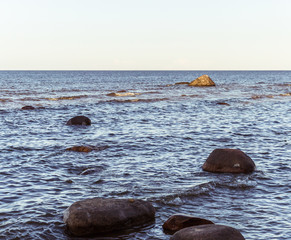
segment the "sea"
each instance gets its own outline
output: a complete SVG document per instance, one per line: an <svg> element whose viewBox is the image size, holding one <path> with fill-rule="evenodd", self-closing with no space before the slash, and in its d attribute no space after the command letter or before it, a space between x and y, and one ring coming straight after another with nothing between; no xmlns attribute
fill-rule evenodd
<svg viewBox="0 0 291 240"><path fill-rule="evenodd" d="M162 225L172 215L177 213L188 214L238 229L247 240L291 240L291 71L0 71L0 128L0 240L82 239L167 240L172 236L162 231ZM149 200L156 209L156 221L144 226L90 238L78 238L70 235L63 221L63 212L74 202L92 197ZM203 171L201 167L212 151L218 148L229 148L240 149L253 159L257 169L251 174L212 173ZM178 82L190 82L206 73L216 83L216 87L190 87ZM81 115L91 118L92 126L70 126L65 124L71 118ZM89 153L65 150L74 146L91 146L95 149ZM23 106L33 106L32 110L23 110Z"/></svg>

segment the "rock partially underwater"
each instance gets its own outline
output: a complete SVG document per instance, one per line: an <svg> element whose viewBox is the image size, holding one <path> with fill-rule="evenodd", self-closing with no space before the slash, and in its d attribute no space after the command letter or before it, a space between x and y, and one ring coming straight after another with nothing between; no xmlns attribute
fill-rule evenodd
<svg viewBox="0 0 291 240"><path fill-rule="evenodd" d="M206 224L208 225L203 225L185 228L177 232L172 236L171 240L246 240L243 236L238 230L228 226L211 224Z"/></svg>
<svg viewBox="0 0 291 240"><path fill-rule="evenodd" d="M72 118L65 124L68 125L91 125L91 121L88 117L82 116L77 116Z"/></svg>
<svg viewBox="0 0 291 240"><path fill-rule="evenodd" d="M184 228L194 226L209 224L214 224L214 223L208 220L189 215L181 214L174 214L176 215L172 215L162 226L165 232L168 232L172 234Z"/></svg>
<svg viewBox="0 0 291 240"><path fill-rule="evenodd" d="M114 232L112 231L127 229L153 221L155 217L155 209L151 203L142 200L126 199L114 199L92 198L73 203L64 213L64 217L63 219L70 233L76 236L90 236L97 235L101 233Z"/></svg>
<svg viewBox="0 0 291 240"><path fill-rule="evenodd" d="M254 171L255 169L255 164L251 158L246 154L240 150L238 149L215 149L209 156L204 164L203 163L202 169L205 171L211 172L226 173L250 173Z"/></svg>
<svg viewBox="0 0 291 240"><path fill-rule="evenodd" d="M190 86L195 86L199 87L208 86L215 86L215 84L212 80L208 75L203 75L199 77L193 81L188 84Z"/></svg>

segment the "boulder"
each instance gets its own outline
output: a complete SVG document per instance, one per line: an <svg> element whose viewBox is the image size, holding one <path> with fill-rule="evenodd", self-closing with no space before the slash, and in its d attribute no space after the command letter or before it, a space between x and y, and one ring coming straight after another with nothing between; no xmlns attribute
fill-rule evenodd
<svg viewBox="0 0 291 240"><path fill-rule="evenodd" d="M63 219L70 233L76 236L91 236L102 233L131 228L140 225L153 221L155 217L155 210L151 203L142 200L126 199L114 199L92 198L73 203L64 213L64 217Z"/></svg>
<svg viewBox="0 0 291 240"><path fill-rule="evenodd" d="M176 215L172 215L162 226L164 230L172 234L175 233L175 232L187 227L201 225L210 224L214 224L214 223L210 221L205 219L199 218L190 215L178 214L174 214Z"/></svg>
<svg viewBox="0 0 291 240"><path fill-rule="evenodd" d="M185 228L175 233L171 238L171 240L246 240L238 230L228 226L211 224L206 224L208 225L203 225Z"/></svg>
<svg viewBox="0 0 291 240"><path fill-rule="evenodd" d="M82 116L77 116L72 118L65 124L70 125L91 125L91 121L88 117Z"/></svg>
<svg viewBox="0 0 291 240"><path fill-rule="evenodd" d="M239 149L215 149L209 156L206 161L201 168L205 171L211 172L230 173L248 173L253 172L255 168L255 164L251 158Z"/></svg>
<svg viewBox="0 0 291 240"><path fill-rule="evenodd" d="M189 83L189 86L199 86L197 87L204 86L215 86L215 84L208 75L203 75L199 77L193 81Z"/></svg>

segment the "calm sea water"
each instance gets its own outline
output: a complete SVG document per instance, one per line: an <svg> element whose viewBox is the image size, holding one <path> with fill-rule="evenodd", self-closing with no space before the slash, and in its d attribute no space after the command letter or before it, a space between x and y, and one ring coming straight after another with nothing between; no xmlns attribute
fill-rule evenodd
<svg viewBox="0 0 291 240"><path fill-rule="evenodd" d="M157 210L155 223L146 227L105 236L98 239L169 239L170 235L163 234L162 223L174 213L190 214L236 228L249 240L290 239L291 233L291 136L290 100L291 84L291 72L236 72L154 71L109 71L85 72L73 71L43 72L1 71L0 76L0 119L1 123L0 182L0 239L19 239L23 240L38 239L77 239L68 235L62 220L63 211L75 201L91 197L144 199L151 201ZM247 153L256 163L256 171L250 175L215 174L202 171L201 166L212 151L217 148L238 148ZM198 88L173 84L177 82L191 81L203 74L208 74L218 86L207 88ZM86 127L66 126L66 121L77 115L87 115L91 120L93 125ZM65 149L76 145L109 146L105 150L86 153L70 152ZM125 97L113 97L106 94L124 90L138 95ZM36 110L20 110L25 105L35 106ZM230 105L217 105L219 101Z"/></svg>

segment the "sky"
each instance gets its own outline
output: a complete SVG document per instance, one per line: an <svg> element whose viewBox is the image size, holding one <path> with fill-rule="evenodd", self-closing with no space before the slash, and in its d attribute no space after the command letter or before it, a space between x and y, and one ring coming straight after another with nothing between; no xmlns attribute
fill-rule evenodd
<svg viewBox="0 0 291 240"><path fill-rule="evenodd" d="M0 0L0 70L291 70L291 0L116 0Z"/></svg>

